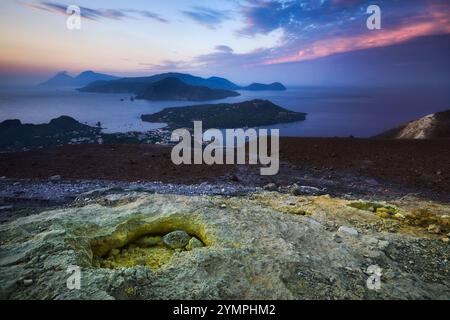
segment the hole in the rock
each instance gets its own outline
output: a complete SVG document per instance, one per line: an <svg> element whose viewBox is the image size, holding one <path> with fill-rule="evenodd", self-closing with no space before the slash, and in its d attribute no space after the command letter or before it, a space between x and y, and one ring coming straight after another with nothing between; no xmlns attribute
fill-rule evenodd
<svg viewBox="0 0 450 320"><path fill-rule="evenodd" d="M116 234L109 238L98 240L92 244L93 258L93 266L101 268L110 268L112 269L125 267L126 268L134 267L139 265L146 266L152 269L157 269L170 262L172 255L177 251L189 251L198 248L204 247L205 243L197 236L180 229L164 233L148 233L143 235L131 236L129 241L125 241L123 245L117 245L118 239L120 239L120 234Z"/></svg>

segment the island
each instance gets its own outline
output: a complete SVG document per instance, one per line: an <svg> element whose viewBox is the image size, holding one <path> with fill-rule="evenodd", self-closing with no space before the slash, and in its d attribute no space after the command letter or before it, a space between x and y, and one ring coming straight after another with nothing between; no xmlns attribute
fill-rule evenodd
<svg viewBox="0 0 450 320"><path fill-rule="evenodd" d="M146 77L130 77L110 80L106 79L98 79L98 81L94 81L78 89L80 92L105 93L130 93L137 94L141 92L146 86L168 78L175 78L183 82L188 85L207 87L211 89L233 90L254 91L270 90L271 91L281 91L286 90L285 86L278 82L276 82L269 84L253 83L247 86L241 86L234 83L227 79L215 76L207 78L204 78L189 74L171 72L167 73L158 74Z"/></svg>
<svg viewBox="0 0 450 320"><path fill-rule="evenodd" d="M193 121L203 121L203 129L216 128L232 128L253 127L300 121L306 120L306 113L290 111L274 104L270 101L266 100L257 99L238 103L227 104L229 103L199 105L167 108L157 113L141 116L142 120L148 122L160 122L167 123L168 128L172 129L183 128L193 128Z"/></svg>
<svg viewBox="0 0 450 320"><path fill-rule="evenodd" d="M16 150L22 148L45 147L65 144L81 137L93 137L99 134L101 129L97 127L93 127L83 124L68 116L62 116L52 120L48 123L44 124L23 124L21 121L16 119L3 121L0 125L0 150Z"/></svg>
<svg viewBox="0 0 450 320"><path fill-rule="evenodd" d="M127 144L167 144L170 139L170 133L168 130L156 129L145 132L103 133L100 121L96 126L91 126L81 123L69 116L62 116L51 120L47 123L39 124L34 124L22 123L19 119L6 120L0 123L0 152L7 152L22 151L55 147L66 145L98 144L112 144L116 145Z"/></svg>
<svg viewBox="0 0 450 320"><path fill-rule="evenodd" d="M189 85L176 78L166 78L146 86L137 95L136 99L155 100L161 101L164 100L176 100L199 101L223 99L229 97L239 96L240 94L234 91L222 89L213 89L203 86L197 86Z"/></svg>
<svg viewBox="0 0 450 320"><path fill-rule="evenodd" d="M282 84L278 82L276 82L269 84L253 83L250 85L244 88L243 89L243 90L252 91L282 91L286 90L286 87Z"/></svg>

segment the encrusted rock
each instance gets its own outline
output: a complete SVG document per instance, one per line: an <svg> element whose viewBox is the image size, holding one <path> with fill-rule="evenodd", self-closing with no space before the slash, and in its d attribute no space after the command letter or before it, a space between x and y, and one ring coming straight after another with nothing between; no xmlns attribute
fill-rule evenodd
<svg viewBox="0 0 450 320"><path fill-rule="evenodd" d="M182 230L177 230L167 234L163 237L163 241L165 245L172 249L180 249L185 247L189 242L190 238L189 234Z"/></svg>
<svg viewBox="0 0 450 320"><path fill-rule="evenodd" d="M300 186L296 184L293 184L293 185L289 187L289 191L294 195L298 196L303 195L317 195L321 193L321 191L319 188L311 186Z"/></svg>
<svg viewBox="0 0 450 320"><path fill-rule="evenodd" d="M192 237L189 241L188 245L186 246L186 250L190 251L195 248L199 248L204 247L204 244L199 240L196 237Z"/></svg>
<svg viewBox="0 0 450 320"><path fill-rule="evenodd" d="M342 233L347 234L353 236L358 236L358 231L356 229L349 227L345 226L341 226L340 228L339 226L338 232L342 234Z"/></svg>
<svg viewBox="0 0 450 320"><path fill-rule="evenodd" d="M329 196L294 196L283 193L256 192L250 195L237 197L164 195L134 192L128 196L123 192L123 201L114 206L105 206L105 196L88 203L16 218L0 224L0 298L12 299L266 299L450 299L450 282L446 265L449 247L439 240L449 232L442 217L450 214L448 205L421 199L402 198L392 203L406 216L404 220L382 219L368 212L359 212L348 206L350 201ZM383 269L382 289L375 291L367 288L368 275L361 271L374 263ZM68 266L79 266L82 273L81 290L67 290ZM182 248L173 249L154 240L163 234L166 239L174 237ZM441 237L430 237L426 229L431 223L441 227ZM418 208L428 211L416 219L411 219L411 211ZM398 225L394 234L380 222L388 222ZM369 224L376 226L355 237L356 232ZM307 217L292 213L300 209L308 212ZM205 245L202 249L186 250L197 246L199 241ZM285 205L289 198L295 198L294 205ZM346 226L347 230L336 232L337 226ZM32 285L25 285L23 279L33 280ZM226 204L226 208L218 210L220 204Z"/></svg>

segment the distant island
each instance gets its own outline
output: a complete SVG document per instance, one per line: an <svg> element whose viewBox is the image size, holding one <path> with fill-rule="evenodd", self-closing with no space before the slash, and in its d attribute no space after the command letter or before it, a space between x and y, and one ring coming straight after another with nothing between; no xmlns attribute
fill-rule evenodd
<svg viewBox="0 0 450 320"><path fill-rule="evenodd" d="M232 90L240 90L257 91L268 90L279 91L286 90L286 87L277 82L269 84L254 83L248 86L240 86L224 78L217 77L203 78L189 74L177 73L164 73L146 77L133 77L110 80L99 80L91 83L79 89L79 91L85 92L108 93L125 93L138 94L146 87L153 83L169 78L175 78L191 86L200 86L207 87L211 89Z"/></svg>
<svg viewBox="0 0 450 320"><path fill-rule="evenodd" d="M204 129L215 128L230 128L253 127L299 121L304 121L306 118L306 113L296 112L288 110L276 105L269 101L257 99L258 100L247 101L239 103L227 104L226 103L218 104L196 105L192 106L167 108L158 113L147 115L142 115L141 120L149 122L161 122L166 123L170 129L183 128L192 128L194 120L202 120Z"/></svg>
<svg viewBox="0 0 450 320"><path fill-rule="evenodd" d="M243 90L254 91L281 91L286 90L286 87L280 83L278 82L273 82L275 83L268 84L254 83L244 88L246 89Z"/></svg>
<svg viewBox="0 0 450 320"><path fill-rule="evenodd" d="M203 86L197 86L189 85L176 78L166 78L156 82L146 85L138 94L136 98L138 99L153 100L176 100L199 101L223 99L229 97L239 96L240 94L234 91L222 89L213 89Z"/></svg>
<svg viewBox="0 0 450 320"><path fill-rule="evenodd" d="M60 72L50 79L41 84L41 86L65 87L78 87L85 86L93 82L98 81L108 81L120 79L117 77L105 74L93 72L94 71L85 71L74 77L71 76L65 71Z"/></svg>

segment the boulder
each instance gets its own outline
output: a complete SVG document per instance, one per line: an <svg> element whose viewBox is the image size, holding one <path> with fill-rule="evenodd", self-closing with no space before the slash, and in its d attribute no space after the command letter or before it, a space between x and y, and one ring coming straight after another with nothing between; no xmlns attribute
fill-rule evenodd
<svg viewBox="0 0 450 320"><path fill-rule="evenodd" d="M185 247L189 242L191 238L188 233L182 230L177 230L166 234L163 238L163 243L167 246L172 249L180 249Z"/></svg>
<svg viewBox="0 0 450 320"><path fill-rule="evenodd" d="M342 226L338 228L338 233L351 235L352 236L358 236L358 231L356 229L349 227L345 226Z"/></svg>
<svg viewBox="0 0 450 320"><path fill-rule="evenodd" d="M204 244L198 239L196 237L192 237L189 241L188 245L186 246L186 250L190 251L195 248L199 248L204 247Z"/></svg>

